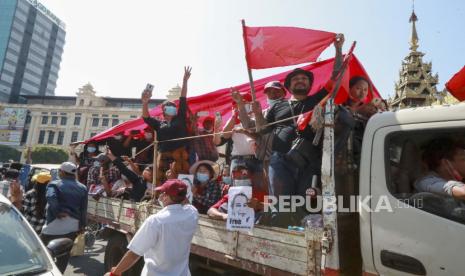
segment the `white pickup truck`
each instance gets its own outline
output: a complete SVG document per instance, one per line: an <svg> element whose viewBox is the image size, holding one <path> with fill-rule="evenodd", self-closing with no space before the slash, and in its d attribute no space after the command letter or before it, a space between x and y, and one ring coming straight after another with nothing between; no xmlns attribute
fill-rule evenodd
<svg viewBox="0 0 465 276"><path fill-rule="evenodd" d="M365 207L354 213L326 210L322 212L323 227L306 227L303 232L263 226L257 226L249 233L227 231L224 222L210 219L206 216L200 216L198 229L192 242L192 271L195 276L194 267L232 275L250 274L271 275L465 275L465 264L461 250L465 248L465 219L463 210L457 210L454 199L427 193L418 193L414 188L414 181L426 172L421 160L421 146L433 138L445 135L456 138L465 138L465 104L448 106L421 107L377 114L369 120L364 133L360 167L351 169L338 168L333 154L334 142L334 128L325 126L323 145L322 176L322 196L327 199L340 195L359 195ZM125 251L127 243L146 217L158 210L155 206L145 203L133 203L116 199L103 198L98 201L89 198L89 219L106 224L105 233L109 240L105 255L105 265L107 270L118 262ZM333 126L333 112L326 112L324 125ZM381 201L381 206L390 206L392 211L384 209L374 212ZM137 275L140 266L127 273ZM328 103L326 109L330 111L333 107Z"/></svg>

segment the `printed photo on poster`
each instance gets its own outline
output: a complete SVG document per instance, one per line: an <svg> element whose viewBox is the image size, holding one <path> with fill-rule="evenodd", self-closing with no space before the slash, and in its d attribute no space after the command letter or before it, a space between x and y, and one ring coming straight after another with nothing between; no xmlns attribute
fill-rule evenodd
<svg viewBox="0 0 465 276"><path fill-rule="evenodd" d="M252 194L252 187L248 186L241 186L237 187L231 187L228 192L228 210L227 229L233 231L249 231L253 229L254 223L254 216L255 216L253 208L248 207L248 203L251 198Z"/></svg>
<svg viewBox="0 0 465 276"><path fill-rule="evenodd" d="M179 174L178 177L178 179L182 181L188 186L187 193L187 197L190 203L192 203L193 197L192 191L192 187L194 179L194 177L193 175L183 174Z"/></svg>

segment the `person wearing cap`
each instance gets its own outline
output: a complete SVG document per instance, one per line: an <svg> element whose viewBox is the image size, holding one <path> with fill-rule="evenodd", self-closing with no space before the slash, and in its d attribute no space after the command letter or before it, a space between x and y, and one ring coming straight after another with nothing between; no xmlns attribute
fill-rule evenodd
<svg viewBox="0 0 465 276"><path fill-rule="evenodd" d="M232 171L232 186L252 186L252 176L244 161L238 161L235 167ZM222 220L227 220L228 206L229 197L226 188L224 194L219 201L214 204L208 209L207 214L210 218ZM256 221L258 221L261 216L264 206L264 201L265 193L264 193L258 189L252 189L252 199L248 203L249 207L253 208L256 212Z"/></svg>
<svg viewBox="0 0 465 276"><path fill-rule="evenodd" d="M213 162L217 162L219 155L216 145L213 140L213 136L206 136L204 137L199 137L192 140L191 145L192 150L195 155L195 160L209 160ZM214 128L214 119L212 116L208 116L203 119L202 124L203 128L197 130L197 124L195 123L193 124L194 128L193 131L195 135L200 135L213 134Z"/></svg>
<svg viewBox="0 0 465 276"><path fill-rule="evenodd" d="M52 240L59 238L68 238L74 241L78 233L83 231L87 223L87 188L76 180L77 166L70 162L65 162L60 165L59 172L59 179L52 181L47 185L46 192L47 205L46 206L46 222L42 229L41 238L45 245ZM64 273L70 256L67 254L57 260L57 266L63 274Z"/></svg>
<svg viewBox="0 0 465 276"><path fill-rule="evenodd" d="M222 187L217 180L219 168L217 164L211 161L207 160L201 160L192 165L189 171L190 174L194 175L194 182L192 187L193 201L192 203L194 207L196 207L199 213L206 214L209 208L222 197Z"/></svg>
<svg viewBox="0 0 465 276"><path fill-rule="evenodd" d="M31 180L34 184L32 189L27 192L24 196L22 201L22 205L20 209L27 220L33 228L37 234L41 233L43 225L45 224L45 209L47 201L46 196L46 190L47 184L51 181L52 177L50 172L45 172L43 171L33 176Z"/></svg>
<svg viewBox="0 0 465 276"><path fill-rule="evenodd" d="M311 184L313 175L320 175L321 167L321 149L320 145L313 145L315 134L309 126L302 132L297 133L297 118L283 121L268 127L265 131L272 131L274 134L273 138L272 153L270 158L269 173L269 194L276 197L283 195L294 195L298 194L305 195L305 191ZM334 43L336 54L334 65L334 69L331 80L319 91L312 95L308 95L311 90L314 78L313 73L299 68L295 69L288 74L285 79L284 85L291 95L290 101L282 101L271 106L265 118L267 124L273 123L305 113L313 109L327 95L339 69L342 59L342 47L344 40L343 34L338 34ZM306 162L292 162L287 153L291 150L292 142L298 138L302 138L301 140L308 144L310 149L306 154L311 155L311 160L306 160ZM289 214L284 214L276 220L275 226L287 227L291 223Z"/></svg>
<svg viewBox="0 0 465 276"><path fill-rule="evenodd" d="M89 190L89 193L93 193L97 187L98 188L103 189L103 183L101 183L102 173L105 175L106 180L109 185L111 185L121 178L120 171L114 166L112 166L111 161L106 155L105 153L100 153L94 160L93 165L89 168L87 180L87 186Z"/></svg>
<svg viewBox="0 0 465 276"><path fill-rule="evenodd" d="M163 209L147 218L131 240L128 246L128 250L116 267L113 267L107 275L122 275L125 271L129 269L143 256L145 263L141 275L190 275L189 268L189 259L191 242L197 228L198 218L198 212L192 205L183 203L187 200L187 185L180 180L176 179L169 179L155 190L161 194L158 199L163 207Z"/></svg>
<svg viewBox="0 0 465 276"><path fill-rule="evenodd" d="M156 185L160 185L166 179L165 172L169 169L169 165L172 161L176 161L177 171L181 173L187 173L189 168L188 158L188 154L185 146L187 142L182 140L176 141L162 142L162 141L186 137L188 136L187 125L187 102L186 98L188 81L191 74L191 67L185 67L184 70L183 84L181 90L181 95L179 99L179 108L172 102L167 101L163 102L161 106L163 111L163 121L150 116L148 105L151 97L152 92L147 90L142 93L142 118L146 124L152 128L157 134L157 138L160 142L158 146L157 175Z"/></svg>

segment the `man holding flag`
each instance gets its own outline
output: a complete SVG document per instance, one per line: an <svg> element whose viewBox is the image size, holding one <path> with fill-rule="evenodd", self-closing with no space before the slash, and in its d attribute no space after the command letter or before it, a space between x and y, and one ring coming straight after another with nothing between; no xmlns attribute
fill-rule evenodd
<svg viewBox="0 0 465 276"><path fill-rule="evenodd" d="M313 144L315 134L309 126L297 134L297 118L281 122L271 126L267 130L273 132L275 137L273 142L272 153L269 170L270 191L270 195L277 197L285 195L300 195L305 196L307 190L311 185L313 175L320 176L321 164L321 146ZM313 95L308 95L311 89L313 81L313 73L298 68L288 74L285 80L285 86L292 95L290 101L284 101L274 104L270 109L266 117L266 122L271 123L302 114L311 110L320 103L331 90L330 85L334 81L333 78L337 75L337 71L342 59L342 46L344 42L344 35L338 34L334 42L336 53L333 77L323 89ZM296 225L301 222L295 221L287 214L278 214L272 219L273 226L287 227L289 225ZM288 153L291 149L292 143L296 146L297 139L301 141L297 144L306 145L302 148L297 149L293 153L303 154L302 162L294 162L299 159L294 158Z"/></svg>

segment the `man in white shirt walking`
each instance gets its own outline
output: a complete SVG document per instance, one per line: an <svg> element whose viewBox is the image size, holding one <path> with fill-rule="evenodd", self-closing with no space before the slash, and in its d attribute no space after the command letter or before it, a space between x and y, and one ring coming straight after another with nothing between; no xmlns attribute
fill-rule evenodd
<svg viewBox="0 0 465 276"><path fill-rule="evenodd" d="M117 266L113 268L107 275L120 275L124 272L129 269L143 256L145 264L141 275L190 275L189 266L189 261L190 247L193 236L197 228L198 218L198 212L191 204L182 204L186 201L187 187L181 180L175 179L169 179L161 186L154 190L161 192L158 200L164 208L155 214L146 219L131 241L128 246L128 251L123 257Z"/></svg>

